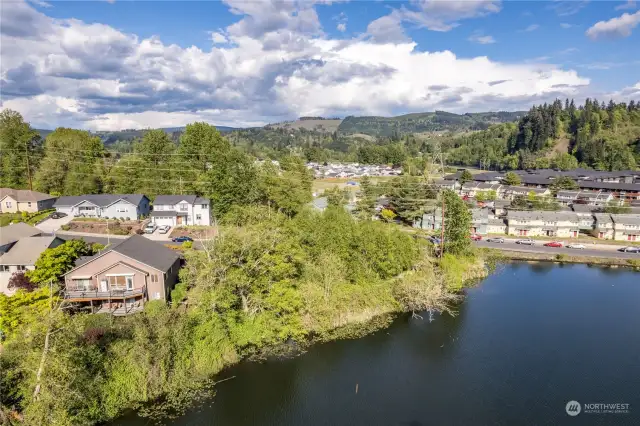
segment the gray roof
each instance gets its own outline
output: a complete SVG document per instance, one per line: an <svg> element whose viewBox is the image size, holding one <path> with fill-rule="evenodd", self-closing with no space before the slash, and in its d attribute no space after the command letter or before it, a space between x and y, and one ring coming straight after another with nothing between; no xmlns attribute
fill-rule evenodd
<svg viewBox="0 0 640 426"><path fill-rule="evenodd" d="M475 209L471 209L472 217L472 221L476 222L481 221L487 222L488 218L488 209L484 208L473 208Z"/></svg>
<svg viewBox="0 0 640 426"><path fill-rule="evenodd" d="M150 212L150 216L153 217L174 217L179 215L176 211L162 210L158 210L160 211L154 211Z"/></svg>
<svg viewBox="0 0 640 426"><path fill-rule="evenodd" d="M594 206L586 204L580 204L574 203L572 206L573 211L577 213L590 213L601 212L603 208L604 207L598 206Z"/></svg>
<svg viewBox="0 0 640 426"><path fill-rule="evenodd" d="M142 263L162 271L168 270L180 256L173 250L163 246L162 244L151 240L139 235L133 235L101 253L102 254L112 251L116 252Z"/></svg>
<svg viewBox="0 0 640 426"><path fill-rule="evenodd" d="M566 221L579 222L580 220L579 216L573 212L540 211L521 211L509 210L506 217L510 220L540 220L552 222L555 221Z"/></svg>
<svg viewBox="0 0 640 426"><path fill-rule="evenodd" d="M19 202L34 202L52 199L57 198L51 195L35 191L27 190L17 190L10 188L0 188L0 199L4 198L5 196L10 195L14 199Z"/></svg>
<svg viewBox="0 0 640 426"><path fill-rule="evenodd" d="M182 201L186 201L190 204L207 204L211 201L209 199L200 197L195 195L159 195L155 197L153 204L158 205L174 205Z"/></svg>
<svg viewBox="0 0 640 426"><path fill-rule="evenodd" d="M596 213L594 215L598 223L612 223L613 221L610 214L606 213Z"/></svg>
<svg viewBox="0 0 640 426"><path fill-rule="evenodd" d="M23 238L28 237L39 235L43 232L36 228L25 223L20 222L20 223L11 224L0 228L0 246L8 244L13 243Z"/></svg>
<svg viewBox="0 0 640 426"><path fill-rule="evenodd" d="M491 218L487 220L489 225L497 226L501 226L506 225L504 219L500 218Z"/></svg>
<svg viewBox="0 0 640 426"><path fill-rule="evenodd" d="M640 215L626 214L611 214L611 217L615 223L625 224L640 225Z"/></svg>
<svg viewBox="0 0 640 426"><path fill-rule="evenodd" d="M50 247L53 242L58 238L54 236L37 236L35 237L28 237L18 240L14 246L4 255L0 259L0 264L5 265L34 265L36 261L44 250Z"/></svg>
<svg viewBox="0 0 640 426"><path fill-rule="evenodd" d="M73 206L85 201L87 201L99 207L105 207L110 205L121 199L125 200L135 205L139 205L146 196L142 194L87 194L89 195L71 196L63 196L58 198L53 207Z"/></svg>
<svg viewBox="0 0 640 426"><path fill-rule="evenodd" d="M311 203L312 207L319 210L323 210L327 208L328 206L328 201L327 197L319 197L314 199Z"/></svg>

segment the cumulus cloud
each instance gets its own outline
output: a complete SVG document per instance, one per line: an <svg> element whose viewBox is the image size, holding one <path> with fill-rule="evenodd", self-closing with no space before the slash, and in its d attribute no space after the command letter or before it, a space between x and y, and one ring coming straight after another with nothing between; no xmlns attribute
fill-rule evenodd
<svg viewBox="0 0 640 426"><path fill-rule="evenodd" d="M640 11L633 14L625 13L619 17L613 18L606 21L600 21L595 24L586 31L586 35L593 40L605 38L614 38L627 37L631 35L632 31L640 22Z"/></svg>
<svg viewBox="0 0 640 426"><path fill-rule="evenodd" d="M252 126L294 118L301 115L341 116L350 115L386 115L440 109L461 112L495 109L526 109L533 103L573 95L590 82L575 71L540 63L514 64L494 61L486 57L459 57L450 51L421 51L395 23L403 22L402 12L396 9L386 16L392 21L369 25L371 36L341 40L329 38L323 31L313 7L308 2L256 4L228 0L228 4L239 19L226 28L210 33L212 44L206 49L165 44L159 37L141 38L106 25L70 19L52 19L25 3L14 2L3 4L1 36L3 107L19 110L35 126L49 128L61 125L103 130L122 128L179 126L199 119L218 124ZM453 26L455 9L458 17L491 12L490 2L477 2L485 5L479 11L467 5L431 5L443 22ZM5 26L6 16L19 19Z"/></svg>
<svg viewBox="0 0 640 426"><path fill-rule="evenodd" d="M489 35L485 35L481 32L478 31L473 33L472 34L468 39L470 41L474 43L481 44L492 44L496 42L496 41L493 37Z"/></svg>

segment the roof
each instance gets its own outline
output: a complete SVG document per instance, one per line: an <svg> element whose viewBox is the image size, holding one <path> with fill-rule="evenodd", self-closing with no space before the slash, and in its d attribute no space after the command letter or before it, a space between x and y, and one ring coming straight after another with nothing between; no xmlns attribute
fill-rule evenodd
<svg viewBox="0 0 640 426"><path fill-rule="evenodd" d="M503 218L490 218L488 219L488 223L489 225L498 226L505 226L506 224Z"/></svg>
<svg viewBox="0 0 640 426"><path fill-rule="evenodd" d="M5 265L34 265L36 261L44 250L45 250L58 238L55 236L38 236L34 237L28 237L18 240L14 246L4 255L0 259L0 264Z"/></svg>
<svg viewBox="0 0 640 426"><path fill-rule="evenodd" d="M65 276L79 267L86 265L110 252L115 252L156 269L165 272L172 266L179 257L175 251L166 247L160 243L151 240L139 235L133 235L128 238L103 251L99 254L81 263L71 270Z"/></svg>
<svg viewBox="0 0 640 426"><path fill-rule="evenodd" d="M620 214L611 214L611 217L615 223L625 224L640 225L640 215Z"/></svg>
<svg viewBox="0 0 640 426"><path fill-rule="evenodd" d="M640 183L624 183L606 182L584 181L579 181L578 184L581 188L602 189L617 191L640 192Z"/></svg>
<svg viewBox="0 0 640 426"><path fill-rule="evenodd" d="M590 213L601 212L603 208L600 206L596 206L585 204L573 204L572 207L573 211L579 213Z"/></svg>
<svg viewBox="0 0 640 426"><path fill-rule="evenodd" d="M580 220L579 216L573 212L539 211L521 211L509 210L506 217L510 220L540 220L552 222L555 221L564 221L579 222Z"/></svg>
<svg viewBox="0 0 640 426"><path fill-rule="evenodd" d="M315 208L319 210L323 210L327 208L328 206L328 201L327 197L318 197L313 200L311 204Z"/></svg>
<svg viewBox="0 0 640 426"><path fill-rule="evenodd" d="M63 196L58 198L53 207L74 206L84 201L87 201L99 207L106 207L116 202L121 199L129 202L136 206L139 205L143 198L148 198L142 194L87 194L89 195L71 196Z"/></svg>
<svg viewBox="0 0 640 426"><path fill-rule="evenodd" d="M11 188L0 188L0 199L4 198L5 196L10 195L14 199L19 202L34 202L52 199L57 198L51 195L35 191L27 190L15 190Z"/></svg>
<svg viewBox="0 0 640 426"><path fill-rule="evenodd" d="M0 246L8 244L13 243L23 238L39 235L43 232L36 228L25 223L20 222L20 223L11 224L0 228Z"/></svg>
<svg viewBox="0 0 640 426"><path fill-rule="evenodd" d="M598 213L594 214L595 217L597 222L602 223L612 223L613 221L610 214L606 213Z"/></svg>
<svg viewBox="0 0 640 426"><path fill-rule="evenodd" d="M488 217L488 209L484 208L472 208L471 211L472 217L472 221L476 222L479 221L487 221Z"/></svg>
<svg viewBox="0 0 640 426"><path fill-rule="evenodd" d="M206 198L201 197L194 195L157 195L154 200L154 205L174 205L180 203L181 201L185 201L191 205L196 204L209 204L210 200Z"/></svg>
<svg viewBox="0 0 640 426"><path fill-rule="evenodd" d="M151 217L174 217L178 215L179 214L175 211L164 210L161 210L157 211L151 211L150 214Z"/></svg>

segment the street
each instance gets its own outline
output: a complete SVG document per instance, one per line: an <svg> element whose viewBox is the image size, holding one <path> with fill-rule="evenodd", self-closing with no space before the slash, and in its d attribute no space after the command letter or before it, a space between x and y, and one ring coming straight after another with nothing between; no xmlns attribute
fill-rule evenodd
<svg viewBox="0 0 640 426"><path fill-rule="evenodd" d="M476 246L486 248L490 248L502 250L535 253L561 254L577 256L585 256L609 258L615 258L636 259L640 260L640 254L634 253L627 253L618 251L610 246L602 247L595 245L591 246L585 243L585 249L575 249L547 247L543 245L547 241L536 241L536 244L531 246L515 244L514 240L510 241L505 239L505 243L491 243L483 240L475 242ZM616 246L616 248L620 248L624 246Z"/></svg>

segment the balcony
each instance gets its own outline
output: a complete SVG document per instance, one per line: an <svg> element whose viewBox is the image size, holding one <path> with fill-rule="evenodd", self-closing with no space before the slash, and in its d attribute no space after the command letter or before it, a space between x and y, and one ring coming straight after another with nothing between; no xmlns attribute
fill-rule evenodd
<svg viewBox="0 0 640 426"><path fill-rule="evenodd" d="M85 300L100 300L121 299L125 299L134 297L143 296L146 294L146 286L130 290L121 289L123 290L116 289L105 291L99 291L97 287L95 287L88 289L78 289L69 287L65 290L64 295L65 299L76 300L80 301Z"/></svg>

